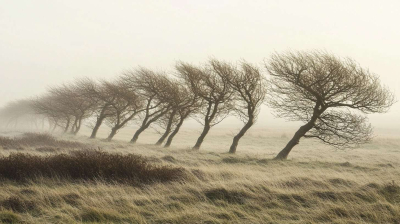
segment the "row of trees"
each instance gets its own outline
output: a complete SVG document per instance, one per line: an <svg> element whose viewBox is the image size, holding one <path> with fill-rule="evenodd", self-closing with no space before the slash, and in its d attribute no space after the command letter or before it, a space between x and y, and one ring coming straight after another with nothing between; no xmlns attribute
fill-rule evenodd
<svg viewBox="0 0 400 224"><path fill-rule="evenodd" d="M165 143L165 147L169 147L184 121L191 117L203 125L203 129L193 148L198 150L211 128L220 122L229 115L237 115L245 124L234 138L229 153L235 153L240 140L256 121L262 104L266 101L278 117L283 117L293 121L305 122L276 158L285 160L293 147L298 144L301 138L317 138L328 144L338 147L343 147L361 144L370 140L372 129L365 114L386 112L394 102L394 96L388 89L381 85L377 76L362 68L351 59L343 59L325 52L313 51L315 52L289 52L272 55L265 65L269 75L268 82L257 66L244 61L234 64L212 59L205 64L198 66L183 62L178 62L175 67L175 76L170 76L164 73L142 68L127 72L112 81L95 81L88 78L50 88L46 94L36 99L28 101L19 101L40 117L46 118L53 130L60 128L65 132L78 133L84 120L94 116L95 120L90 138L94 138L101 125L105 122L111 129L108 140L112 140L119 130L133 120L140 124L130 141L135 144L142 132L154 124L164 130L156 145Z"/></svg>

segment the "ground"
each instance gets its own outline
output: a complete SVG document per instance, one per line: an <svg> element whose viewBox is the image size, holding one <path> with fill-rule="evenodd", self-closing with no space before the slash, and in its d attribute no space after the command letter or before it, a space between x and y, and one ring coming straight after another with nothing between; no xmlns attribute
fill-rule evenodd
<svg viewBox="0 0 400 224"><path fill-rule="evenodd" d="M134 153L148 157L153 164L183 167L187 175L183 180L166 183L158 183L135 186L100 181L94 182L71 182L60 179L49 179L39 178L23 184L8 180L0 182L0 222L9 223L193 223L400 223L400 137L385 135L378 136L370 143L354 149L336 150L314 140L304 140L290 153L288 161L277 161L271 160L288 141L292 130L252 129L241 141L236 155L227 154L235 130L221 128L213 130L206 139L200 151L193 151L189 149L195 142L200 130L184 129L176 138L172 147L167 149L153 145L159 136L150 130L143 134L136 145L127 143L133 132L129 128L120 132L112 143L101 140L107 134L100 132L97 140L88 139L89 132L85 131L79 136L57 136L58 138L85 143L91 147L113 153ZM26 147L18 149L4 149L0 148L0 154L4 156L17 152L45 155L57 153L68 153L69 149L39 150L34 147ZM16 134L2 132L3 136Z"/></svg>

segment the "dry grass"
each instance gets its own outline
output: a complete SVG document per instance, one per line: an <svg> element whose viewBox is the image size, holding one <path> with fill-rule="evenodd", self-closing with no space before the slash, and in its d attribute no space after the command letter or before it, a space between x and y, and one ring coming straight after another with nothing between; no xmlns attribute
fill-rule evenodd
<svg viewBox="0 0 400 224"><path fill-rule="evenodd" d="M13 222L40 223L211 223L400 223L400 139L378 139L372 144L346 152L334 151L320 144L306 141L295 149L291 160L283 162L270 160L275 151L262 151L266 144L260 141L258 134L247 138L243 142L251 142L249 151L239 147L239 154L234 156L218 152L209 152L206 147L198 153L182 148L172 148L167 150L151 145L132 145L122 142L101 142L104 151L126 154L133 152L137 154L146 155L153 164L161 165L171 165L185 168L186 176L184 181L161 183L136 187L128 184L112 184L105 181L77 182L44 178L23 184L8 180L0 183L0 221L7 223ZM275 137L267 137L265 141L278 145L284 142L280 136ZM216 144L226 140L229 145L230 136L223 134L215 138ZM50 152L39 152L32 149L23 151L35 155L46 156ZM76 139L88 145L92 141L85 138ZM10 150L0 152L9 156Z"/></svg>

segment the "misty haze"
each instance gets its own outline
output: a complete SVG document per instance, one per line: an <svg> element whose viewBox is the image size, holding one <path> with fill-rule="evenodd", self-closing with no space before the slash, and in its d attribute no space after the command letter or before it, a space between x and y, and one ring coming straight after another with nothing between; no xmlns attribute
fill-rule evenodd
<svg viewBox="0 0 400 224"><path fill-rule="evenodd" d="M400 87L400 31L397 26L400 16L400 3L396 1L299 1L140 1L16 1L0 0L0 223L289 223L400 223L400 106L398 102Z"/></svg>

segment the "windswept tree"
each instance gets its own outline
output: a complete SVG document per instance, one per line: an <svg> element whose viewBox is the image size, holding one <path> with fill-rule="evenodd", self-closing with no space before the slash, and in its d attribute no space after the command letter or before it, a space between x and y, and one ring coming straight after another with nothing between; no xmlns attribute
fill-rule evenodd
<svg viewBox="0 0 400 224"><path fill-rule="evenodd" d="M83 120L87 118L92 115L93 111L93 107L96 105L97 101L91 101L84 92L80 85L84 82L80 82L77 80L73 83L64 84L55 87L51 87L48 92L54 97L58 104L60 104L62 110L72 116L73 122L71 128L69 132L76 135L79 131L82 125Z"/></svg>
<svg viewBox="0 0 400 224"><path fill-rule="evenodd" d="M205 67L197 67L186 63L180 62L175 66L180 76L195 95L201 98L204 102L204 107L199 112L202 118L197 119L204 127L202 132L193 148L193 149L198 150L212 126L216 125L228 116L232 108L232 99L233 91L226 77L230 76L228 73L234 72L233 68L229 64L213 59L211 59Z"/></svg>
<svg viewBox="0 0 400 224"><path fill-rule="evenodd" d="M171 134L168 137L164 147L169 147L172 143L173 139L179 131L184 121L192 115L196 114L202 106L203 100L195 94L188 87L182 83L178 83L176 87L177 93L175 96L175 102L176 102L175 106L177 110L173 125Z"/></svg>
<svg viewBox="0 0 400 224"><path fill-rule="evenodd" d="M349 147L367 142L371 139L372 129L365 115L371 113L382 113L387 111L394 102L394 95L380 83L378 76L361 67L354 60L347 58L343 59L325 52L315 51L311 52L290 52L273 55L265 65L271 77L271 87L268 93L268 105L275 110L277 116L286 118L292 121L301 121L305 123L295 134L275 159L286 159L293 147L298 144L302 137L320 139L325 143L337 147Z"/></svg>
<svg viewBox="0 0 400 224"><path fill-rule="evenodd" d="M234 72L225 74L229 77L226 77L234 92L233 98L234 102L234 106L233 109L238 117L242 120L245 124L239 132L234 138L230 148L229 153L235 153L238 145L239 141L251 127L255 123L261 106L264 102L265 97L266 93L266 84L265 79L257 67L246 62L242 61L240 64L240 68L235 68Z"/></svg>
<svg viewBox="0 0 400 224"><path fill-rule="evenodd" d="M120 92L115 90L115 85L109 82L105 81L96 82L96 81L86 78L87 79L82 79L78 81L79 83L78 87L80 92L89 100L93 103L93 113L95 116L95 120L90 138L96 138L97 133L103 122L106 118L115 115L115 110L112 106L116 101L120 95Z"/></svg>
<svg viewBox="0 0 400 224"><path fill-rule="evenodd" d="M52 130L53 131L58 127L62 128L65 134L69 129L73 120L72 116L72 112L66 106L59 98L57 95L53 95L47 92L46 94L36 99L32 100L32 106L36 114L44 115L48 120Z"/></svg>
<svg viewBox="0 0 400 224"><path fill-rule="evenodd" d="M109 113L110 115L105 118L111 128L111 131L107 139L109 142L116 135L119 130L127 125L133 118L144 110L142 98L137 94L129 89L125 82L121 80L116 81L112 82L103 81L102 84L105 92L106 91L108 95L110 95L113 100L109 100L110 106Z"/></svg>
<svg viewBox="0 0 400 224"><path fill-rule="evenodd" d="M169 99L164 98L164 92L168 91L170 87L170 82L166 75L161 73L157 73L145 68L140 68L134 71L126 73L123 77L124 82L129 86L130 91L135 92L143 98L144 102L144 110L139 116L142 120L140 126L133 136L130 142L135 144L141 133L147 129L150 125L166 114L170 111L171 107Z"/></svg>
<svg viewBox="0 0 400 224"><path fill-rule="evenodd" d="M164 76L165 80L164 81L163 89L158 92L158 98L165 102L170 106L170 110L163 116L158 119L155 123L164 130L160 137L156 143L156 145L161 145L171 132L173 127L178 121L178 111L181 103L181 99L179 97L179 89L180 87L178 82L168 77Z"/></svg>
<svg viewBox="0 0 400 224"><path fill-rule="evenodd" d="M22 127L34 126L39 129L38 122L41 122L41 126L45 125L44 124L44 116L37 114L34 109L31 100L27 99L23 99L10 102L0 109L0 121L9 129L11 124L13 128Z"/></svg>

